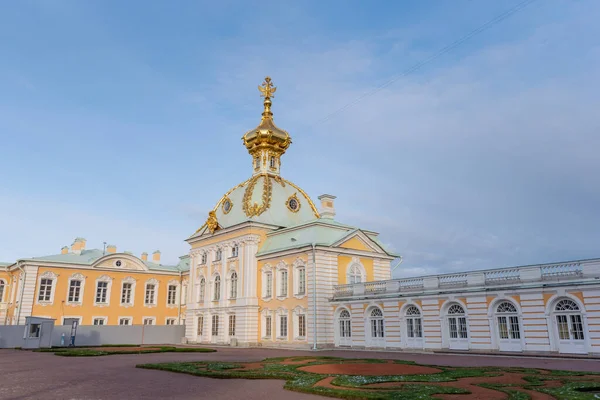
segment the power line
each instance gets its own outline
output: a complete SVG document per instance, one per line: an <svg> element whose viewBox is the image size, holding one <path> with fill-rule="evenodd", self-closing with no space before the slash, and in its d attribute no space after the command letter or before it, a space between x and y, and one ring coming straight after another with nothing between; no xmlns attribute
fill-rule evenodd
<svg viewBox="0 0 600 400"><path fill-rule="evenodd" d="M379 86L365 93L311 125L313 127L326 121L343 111L351 107L366 98L376 93L389 86L401 78L421 68L427 64L446 54L478 34L488 29L492 26L506 19L525 8L536 0L525 0L512 8L497 16L475 29L466 35L441 49L436 53L428 58L412 66L399 75L396 76Z"/></svg>

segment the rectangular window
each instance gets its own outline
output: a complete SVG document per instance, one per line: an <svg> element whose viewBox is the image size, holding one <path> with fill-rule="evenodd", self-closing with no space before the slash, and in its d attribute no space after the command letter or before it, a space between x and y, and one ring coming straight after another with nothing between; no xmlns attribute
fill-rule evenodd
<svg viewBox="0 0 600 400"><path fill-rule="evenodd" d="M284 297L287 296L288 280L288 274L287 270L282 270L281 273L280 293L280 296Z"/></svg>
<svg viewBox="0 0 600 400"><path fill-rule="evenodd" d="M306 319L305 315L299 315L298 317L299 337L305 337L306 335Z"/></svg>
<svg viewBox="0 0 600 400"><path fill-rule="evenodd" d="M280 317L280 337L287 337L288 320L287 316L283 315L281 316Z"/></svg>
<svg viewBox="0 0 600 400"><path fill-rule="evenodd" d="M43 301L47 302L51 300L52 285L53 281L52 279L41 279L39 292L38 301Z"/></svg>
<svg viewBox="0 0 600 400"><path fill-rule="evenodd" d="M229 315L229 336L235 336L236 320L236 316L234 315Z"/></svg>
<svg viewBox="0 0 600 400"><path fill-rule="evenodd" d="M449 324L449 328L450 338L458 338L458 333L456 319L455 317L452 317L448 319Z"/></svg>
<svg viewBox="0 0 600 400"><path fill-rule="evenodd" d="M68 302L80 302L81 285L81 281L79 280L71 280L69 285Z"/></svg>
<svg viewBox="0 0 600 400"><path fill-rule="evenodd" d="M176 319L174 318L167 318L166 321L166 325L175 325L176 323Z"/></svg>
<svg viewBox="0 0 600 400"><path fill-rule="evenodd" d="M155 285L153 284L147 284L146 286L145 299L145 303L146 305L150 305L155 303Z"/></svg>
<svg viewBox="0 0 600 400"><path fill-rule="evenodd" d="M170 305L175 305L176 303L177 286L175 285L169 285L168 287L167 300L167 304Z"/></svg>
<svg viewBox="0 0 600 400"><path fill-rule="evenodd" d="M300 268L298 271L298 294L302 295L305 294L306 290L306 273L305 268Z"/></svg>
<svg viewBox="0 0 600 400"><path fill-rule="evenodd" d="M101 325L105 325L105 318L94 318L93 321L93 325L97 325L97 326Z"/></svg>
<svg viewBox="0 0 600 400"><path fill-rule="evenodd" d="M131 319L129 318L120 318L119 321L119 325L123 326L127 326L131 325Z"/></svg>
<svg viewBox="0 0 600 400"><path fill-rule="evenodd" d="M412 337L416 336L414 334L414 328L413 319L407 319L407 336L412 338Z"/></svg>
<svg viewBox="0 0 600 400"><path fill-rule="evenodd" d="M200 336L203 334L203 316L198 316L197 325L197 335Z"/></svg>
<svg viewBox="0 0 600 400"><path fill-rule="evenodd" d="M203 253L201 257L201 265L202 265L206 264L207 260L207 254L205 253Z"/></svg>
<svg viewBox="0 0 600 400"><path fill-rule="evenodd" d="M509 318L511 329L511 338L514 339L520 339L520 333L519 320L517 316L510 316Z"/></svg>
<svg viewBox="0 0 600 400"><path fill-rule="evenodd" d="M272 295L272 275L269 271L265 276L266 278L265 297L271 297Z"/></svg>
<svg viewBox="0 0 600 400"><path fill-rule="evenodd" d="M155 321L154 322L154 318L144 318L143 323L145 325L154 325Z"/></svg>
<svg viewBox="0 0 600 400"><path fill-rule="evenodd" d="M421 338L423 334L422 333L422 323L421 318L415 318L415 336Z"/></svg>
<svg viewBox="0 0 600 400"><path fill-rule="evenodd" d="M38 338L40 335L41 328L41 324L30 324L29 334L28 337L31 338Z"/></svg>
<svg viewBox="0 0 600 400"><path fill-rule="evenodd" d="M104 281L99 281L98 283L97 281L96 293L96 297L95 302L104 304L107 303L108 282Z"/></svg>
<svg viewBox="0 0 600 400"><path fill-rule="evenodd" d="M509 337L508 330L507 317L505 316L499 316L498 319L498 327L500 339L508 339Z"/></svg>
<svg viewBox="0 0 600 400"><path fill-rule="evenodd" d="M238 254L239 250L238 246L234 246L232 249L232 257L238 257Z"/></svg>
<svg viewBox="0 0 600 400"><path fill-rule="evenodd" d="M219 248L216 252L215 256L215 260L218 261L220 261L222 258L222 250L220 249Z"/></svg>
<svg viewBox="0 0 600 400"><path fill-rule="evenodd" d="M267 316L266 318L265 316L265 336L267 337L271 337L272 335L272 320L271 316Z"/></svg>
<svg viewBox="0 0 600 400"><path fill-rule="evenodd" d="M458 318L459 328L459 338L464 339L465 339L468 337L467 328L466 318L464 317L460 317Z"/></svg>
<svg viewBox="0 0 600 400"><path fill-rule="evenodd" d="M572 332L572 338L575 340L584 340L584 333L581 315L571 315L570 318L571 318Z"/></svg>
<svg viewBox="0 0 600 400"><path fill-rule="evenodd" d="M122 284L121 304L132 304L131 297L132 299L132 287L133 287L132 283L128 283L126 282Z"/></svg>
<svg viewBox="0 0 600 400"><path fill-rule="evenodd" d="M219 316L217 315L213 315L212 318L212 336L218 336L219 330Z"/></svg>

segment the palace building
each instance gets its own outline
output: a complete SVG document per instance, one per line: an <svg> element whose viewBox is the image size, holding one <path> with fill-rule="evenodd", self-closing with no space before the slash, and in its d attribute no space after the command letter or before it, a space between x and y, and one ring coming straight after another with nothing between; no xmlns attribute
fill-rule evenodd
<svg viewBox="0 0 600 400"><path fill-rule="evenodd" d="M70 249L65 247L60 255L20 260L13 264L0 265L0 323L21 323L26 315L45 316L60 320L76 317L84 324L185 324L185 340L189 343L315 349L329 348L392 349L600 354L600 259L482 270L392 280L390 263L399 257L383 245L374 231L346 225L336 219L335 196L322 194L317 206L304 190L281 176L282 158L292 143L289 133L275 125L271 107L276 89L268 76L259 88L265 102L259 125L244 134L242 140L249 154L249 178L230 189L216 203L204 224L186 240L192 249L176 266L161 265L158 251L149 262L145 253L140 259L109 246L106 251L85 249L85 240L78 238Z"/></svg>
<svg viewBox="0 0 600 400"><path fill-rule="evenodd" d="M152 259L148 261L148 253L143 253L140 259L127 252L118 253L116 246L109 245L104 249L86 249L86 239L76 238L71 247L63 247L60 254L19 260L14 263L0 265L0 325L23 325L27 316L53 318L58 325L76 319L81 325L170 325L183 324L185 317L185 304L189 265L188 256L181 257L177 265L164 265L160 263L160 251L152 253Z"/></svg>

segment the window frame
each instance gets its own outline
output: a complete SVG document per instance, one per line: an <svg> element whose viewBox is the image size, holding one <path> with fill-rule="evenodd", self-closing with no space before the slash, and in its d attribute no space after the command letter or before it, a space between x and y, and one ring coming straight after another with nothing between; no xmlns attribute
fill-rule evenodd
<svg viewBox="0 0 600 400"><path fill-rule="evenodd" d="M212 288L213 286L213 292L212 301L217 302L221 300L221 289L222 291L221 283L221 279L219 274L218 273L214 275L213 282Z"/></svg>
<svg viewBox="0 0 600 400"><path fill-rule="evenodd" d="M155 279L153 278L145 282L144 289L144 307L150 307L148 308L156 307L158 303L159 287L159 282ZM149 285L153 285L153 293L152 302L149 302L148 289Z"/></svg>
<svg viewBox="0 0 600 400"><path fill-rule="evenodd" d="M94 301L94 306L103 307L110 306L111 288L112 284L112 278L106 275L104 275L97 278L95 282ZM106 289L104 293L105 298L103 302L98 301L98 297L100 285L100 283L106 283Z"/></svg>
<svg viewBox="0 0 600 400"><path fill-rule="evenodd" d="M237 258L239 255L239 246L237 245L235 245L231 247L231 258Z"/></svg>
<svg viewBox="0 0 600 400"><path fill-rule="evenodd" d="M67 284L67 288L66 303L69 305L82 305L84 297L85 276L79 273L75 273L69 277ZM78 281L80 284L78 288L79 289L78 294L77 300L71 300L71 287L72 283Z"/></svg>
<svg viewBox="0 0 600 400"><path fill-rule="evenodd" d="M166 305L169 307L173 307L178 305L179 303L178 299L179 289L179 284L176 282L171 281L167 284L167 288ZM172 302L171 301L171 294L173 295ZM171 289L173 288L175 289L172 293Z"/></svg>
<svg viewBox="0 0 600 400"><path fill-rule="evenodd" d="M228 329L229 337L235 337L236 327L236 314L229 314L228 319Z"/></svg>
<svg viewBox="0 0 600 400"><path fill-rule="evenodd" d="M233 300L237 299L238 289L238 276L236 271L232 271L230 275L229 284L229 299Z"/></svg>
<svg viewBox="0 0 600 400"><path fill-rule="evenodd" d="M169 326L178 325L177 322L177 318L175 317L166 317L165 320L165 326ZM173 323L168 323L171 322Z"/></svg>
<svg viewBox="0 0 600 400"><path fill-rule="evenodd" d="M108 317L104 316L93 316L92 319L92 325L95 326L104 326L108 325ZM96 321L102 321L102 323L97 324Z"/></svg>
<svg viewBox="0 0 600 400"><path fill-rule="evenodd" d="M156 317L143 317L142 320L142 324L144 325L148 325L155 326L156 324ZM151 321L153 323L146 323L147 321Z"/></svg>
<svg viewBox="0 0 600 400"><path fill-rule="evenodd" d="M135 289L136 283L134 279L129 277L122 280L121 283L120 300L119 298L120 304L120 305L126 307L130 307L134 306L135 300ZM123 300L123 296L126 284L131 285L130 289L129 290L129 302L124 302Z"/></svg>
<svg viewBox="0 0 600 400"><path fill-rule="evenodd" d="M36 298L37 304L46 305L52 305L54 302L54 298L55 294L58 275L51 271L47 271L41 275L38 279L38 283L37 294ZM42 281L49 281L50 285L44 283L44 298L40 299L42 292ZM21 285L18 286L20 289ZM46 301L46 297L48 298Z"/></svg>
<svg viewBox="0 0 600 400"><path fill-rule="evenodd" d="M132 326L133 324L133 317L118 317L118 325L121 326ZM122 324L121 322L125 320L129 322L126 324Z"/></svg>
<svg viewBox="0 0 600 400"><path fill-rule="evenodd" d="M5 296L4 292L6 291L6 286L7 288L6 282L4 279L0 279L0 303L4 302L3 301L4 296Z"/></svg>

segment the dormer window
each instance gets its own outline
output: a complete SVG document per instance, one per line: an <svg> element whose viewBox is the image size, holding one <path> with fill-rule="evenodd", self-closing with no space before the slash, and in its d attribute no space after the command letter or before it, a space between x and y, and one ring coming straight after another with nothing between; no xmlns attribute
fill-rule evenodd
<svg viewBox="0 0 600 400"><path fill-rule="evenodd" d="M271 169L275 169L276 167L276 160L274 156L271 156L270 159L270 167Z"/></svg>
<svg viewBox="0 0 600 400"><path fill-rule="evenodd" d="M233 247L232 248L231 257L238 257L238 255L239 249L237 245Z"/></svg>
<svg viewBox="0 0 600 400"><path fill-rule="evenodd" d="M216 252L215 256L215 260L218 261L220 261L222 258L222 250L220 249L219 248Z"/></svg>

